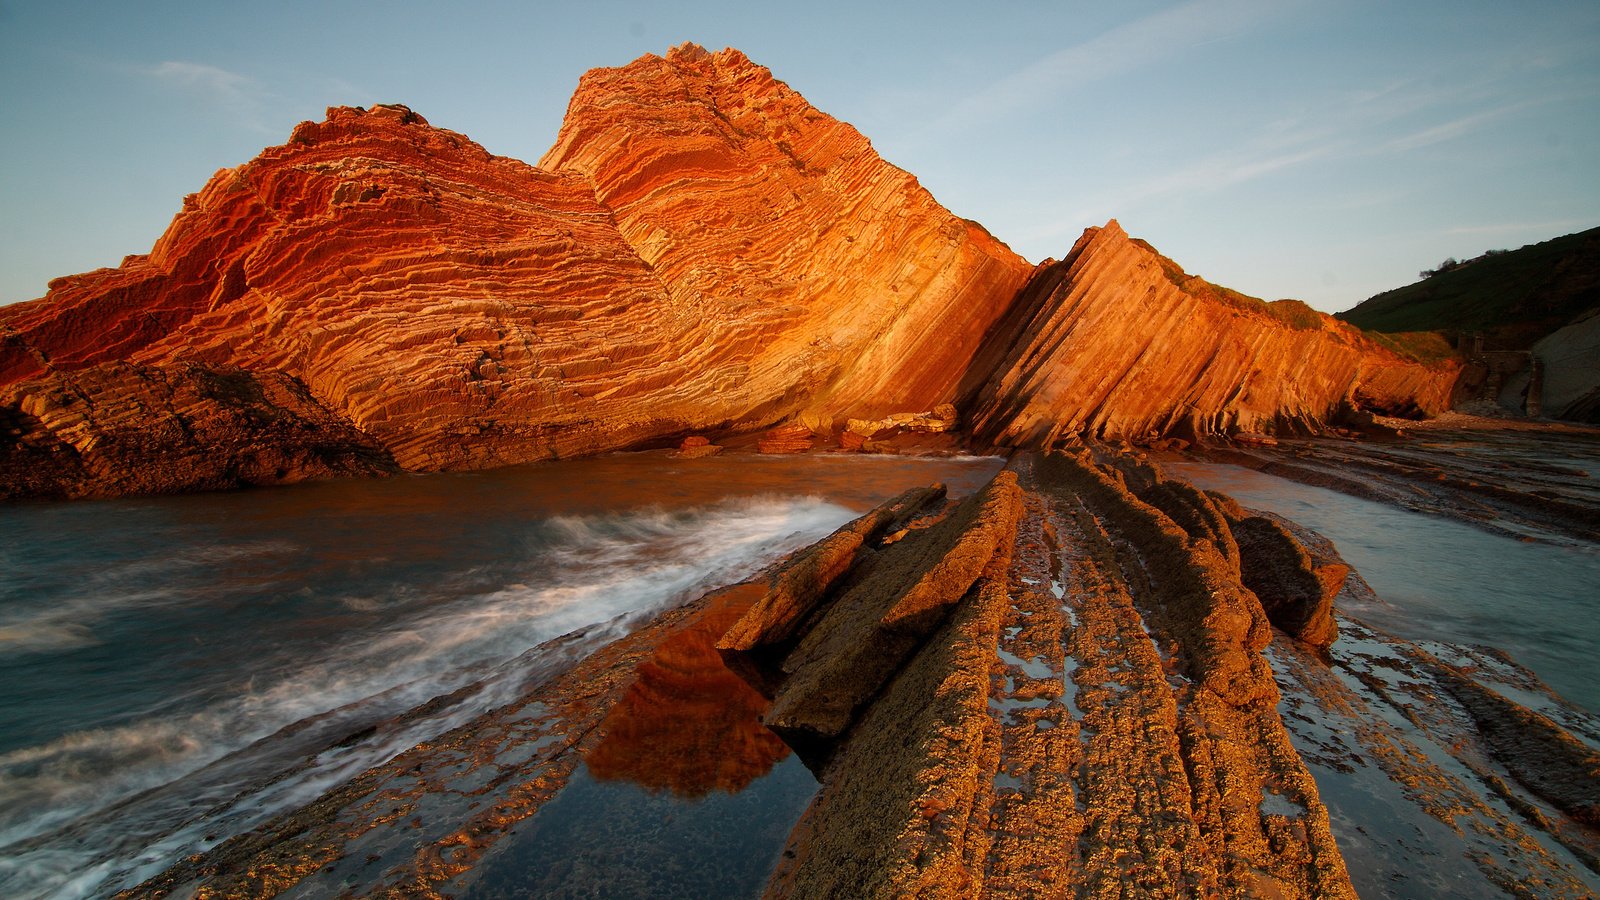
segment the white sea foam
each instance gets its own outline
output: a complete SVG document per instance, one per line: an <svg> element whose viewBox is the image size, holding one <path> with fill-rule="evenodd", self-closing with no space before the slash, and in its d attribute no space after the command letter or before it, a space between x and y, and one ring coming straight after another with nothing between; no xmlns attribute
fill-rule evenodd
<svg viewBox="0 0 1600 900"><path fill-rule="evenodd" d="M9 599L0 611L0 655L51 652L97 644L96 627L109 615L190 603L206 588L203 570L254 557L294 550L293 546L281 541L251 541L227 545L191 547L181 552L85 567L75 589L64 595L51 592L35 592L0 578L0 595ZM16 566L8 570L16 574L26 570Z"/></svg>
<svg viewBox="0 0 1600 900"><path fill-rule="evenodd" d="M540 662L530 650L550 639L588 626L587 648L624 631L634 622L713 586L747 576L783 553L815 540L853 516L846 508L815 499L753 498L692 510L643 509L624 514L550 519L528 548L526 565L495 586L347 638L324 655L263 672L228 700L113 727L72 733L49 743L0 755L0 897L81 896L104 893L149 877L173 860L210 844L206 837L236 833L303 802L373 765L515 698L525 687L524 670ZM113 602L78 604L55 620L38 614L28 622L41 634L57 628L61 643L113 603L181 603L171 592L127 590ZM430 718L383 726L392 717L477 681L482 688ZM373 736L351 746L333 746L344 736L378 724ZM458 572L461 583L481 583L483 572ZM116 582L126 589L138 581L124 568ZM350 597L346 607L373 603L372 597Z"/></svg>

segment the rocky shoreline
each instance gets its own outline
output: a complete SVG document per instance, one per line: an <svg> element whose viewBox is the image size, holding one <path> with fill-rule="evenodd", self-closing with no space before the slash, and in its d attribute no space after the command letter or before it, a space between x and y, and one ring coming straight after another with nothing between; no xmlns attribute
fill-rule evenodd
<svg viewBox="0 0 1600 900"><path fill-rule="evenodd" d="M767 896L1123 896L1330 896L1446 889L1461 895L1589 896L1600 881L1594 813L1600 776L1600 723L1551 694L1528 672L1486 650L1406 643L1333 610L1369 588L1317 534L1169 478L1142 456L1099 447L1070 454L1020 455L982 491L955 503L937 487L905 493L748 582L710 593L531 683L523 698L378 767L295 812L183 862L123 896L275 896L283 892L386 896L474 896L475 871L582 771L630 779L657 791L732 791L793 750L818 779L817 793L773 856ZM603 871L584 884L604 892Z"/></svg>
<svg viewBox="0 0 1600 900"><path fill-rule="evenodd" d="M1395 441L1359 441L1328 439L1285 439L1271 449L1214 446L1196 449L1199 458L1238 465L1276 476L1420 512L1455 519L1492 532L1526 540L1569 540L1587 543L1600 541L1600 475L1592 461L1600 456L1600 429L1558 423L1490 420L1448 415L1445 420L1411 431L1406 439ZM1523 437L1537 434L1539 447L1532 451Z"/></svg>

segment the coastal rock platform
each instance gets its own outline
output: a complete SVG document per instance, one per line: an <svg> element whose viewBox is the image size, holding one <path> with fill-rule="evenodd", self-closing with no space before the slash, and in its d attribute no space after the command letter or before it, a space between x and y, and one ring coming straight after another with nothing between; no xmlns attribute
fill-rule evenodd
<svg viewBox="0 0 1600 900"><path fill-rule="evenodd" d="M1197 896L1352 897L1377 882L1482 897L1504 890L1587 897L1600 881L1600 840L1593 823L1600 723L1559 700L1523 669L1479 649L1412 645L1324 607L1325 586L1345 601L1372 590L1317 535L1276 519L1269 539L1235 537L1237 527L1262 517L1166 475L1146 459L1100 447L1074 453L1020 456L981 491L954 502L938 486L907 492L747 582L713 592L549 672L531 673L521 698L369 771L299 810L179 864L125 896L270 896L324 892L369 896L490 896L523 839L596 778L621 779L688 798L761 787L792 750L816 778L810 803L776 822L789 836L769 846L766 896ZM1278 591L1306 594L1285 571L1310 578L1317 601L1295 621L1321 624L1298 637L1274 625ZM568 868L547 890L626 890L641 873ZM1280 577L1246 576L1270 562ZM1359 797L1382 801L1364 815ZM1285 568L1282 543L1298 549Z"/></svg>

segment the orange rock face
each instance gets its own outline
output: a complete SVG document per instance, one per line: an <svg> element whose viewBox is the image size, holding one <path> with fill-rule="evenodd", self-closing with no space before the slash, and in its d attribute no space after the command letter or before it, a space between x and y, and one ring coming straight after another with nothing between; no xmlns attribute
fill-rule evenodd
<svg viewBox="0 0 1600 900"><path fill-rule="evenodd" d="M332 109L326 122L301 124L289 141L239 168L219 172L185 207L148 257L132 257L120 268L55 281L47 298L0 311L0 371L13 385L0 399L15 404L29 381L46 375L71 385L87 365L124 359L162 371L178 366L237 367L301 384L314 403L388 451L403 468L421 470L474 467L607 449L655 432L685 405L654 397L635 359L641 341L660 346L654 310L664 295L652 273L622 239L584 181L493 156L460 135L434 128L403 107ZM31 390L34 417L47 423L61 416L52 396ZM50 432L90 460L97 454L94 436ZM628 405L615 398L624 381L637 386ZM596 347L596 333L620 335L605 347Z"/></svg>
<svg viewBox="0 0 1600 900"><path fill-rule="evenodd" d="M971 428L981 439L1007 446L1047 446L1063 435L1127 438L1174 434L1184 437L1259 432L1283 424L1310 428L1333 417L1346 401L1381 410L1437 413L1447 408L1460 365L1449 362L1430 367L1401 357L1364 338L1359 331L1291 300L1267 305L1193 278L1112 222L1103 228L1088 229L1064 261L1040 266L972 369L989 379L975 388L970 408Z"/></svg>
<svg viewBox="0 0 1600 900"><path fill-rule="evenodd" d="M1266 420L1324 418L1345 396L1436 410L1450 378L1379 352L1342 325L1295 330L1271 316L1200 299L1166 279L1156 257L1110 227L1083 241L1066 262L1036 271L983 229L946 211L908 174L881 159L857 130L826 115L741 53L688 46L583 76L555 145L538 167L498 156L402 107L336 108L245 165L219 172L182 210L148 256L129 257L120 267L55 280L44 299L0 308L0 497L175 491L373 471L463 469L674 443L686 435L750 433L790 423L827 435L854 421L885 422L960 405L957 421L984 441L1038 443L1059 432L1245 431ZM241 376L261 386L243 406L208 387ZM204 466L153 464L168 459L209 460Z"/></svg>
<svg viewBox="0 0 1600 900"><path fill-rule="evenodd" d="M598 199L614 212L619 230L662 280L672 307L700 323L702 340L721 349L706 362L731 381L757 386L775 412L808 414L815 419L871 418L948 403L985 332L1003 313L1030 270L1026 263L979 226L945 211L909 174L883 161L860 132L812 107L803 97L734 49L713 54L688 44L662 58L646 56L623 68L591 70L580 82L555 145L539 165L580 171L593 182Z"/></svg>

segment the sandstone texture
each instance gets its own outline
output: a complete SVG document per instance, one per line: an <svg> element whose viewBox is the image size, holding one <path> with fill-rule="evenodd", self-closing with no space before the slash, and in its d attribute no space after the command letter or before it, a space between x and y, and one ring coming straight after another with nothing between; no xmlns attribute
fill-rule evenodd
<svg viewBox="0 0 1600 900"><path fill-rule="evenodd" d="M1124 438L1170 435L1186 438L1290 430L1314 430L1347 404L1393 413L1437 413L1448 408L1460 365L1452 361L1428 365L1404 358L1363 337L1359 331L1292 300L1268 304L1213 286L1183 271L1113 222L1087 231L1064 260L1040 266L973 368L971 427L980 438L1005 446L1046 447L1064 435Z"/></svg>
<svg viewBox="0 0 1600 900"><path fill-rule="evenodd" d="M964 431L976 446L1042 446L1063 435L1190 438L1319 425L1343 405L1423 413L1443 408L1456 367L1413 364L1300 307L1290 317L1190 278L1114 225L1090 231L1065 261L1034 270L980 226L949 213L909 174L884 161L856 129L828 116L740 52L685 46L583 76L555 144L537 167L499 156L401 106L331 109L249 163L217 173L183 208L151 252L112 268L54 280L45 298L0 309L0 497L105 495L191 490L376 472L468 469L634 448L667 448L694 434L714 442L679 452L694 457L727 439L769 432L760 449L786 453L832 445L863 452L901 452L944 434L951 448ZM238 379L256 382L248 415L207 386Z"/></svg>

